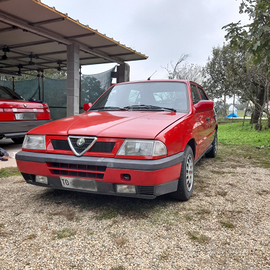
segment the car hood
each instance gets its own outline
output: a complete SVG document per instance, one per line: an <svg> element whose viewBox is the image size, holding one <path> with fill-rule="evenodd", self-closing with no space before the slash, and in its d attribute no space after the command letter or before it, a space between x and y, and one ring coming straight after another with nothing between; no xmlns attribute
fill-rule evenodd
<svg viewBox="0 0 270 270"><path fill-rule="evenodd" d="M29 132L35 134L58 135L70 135L91 136L117 138L136 138L153 139L165 128L186 115L182 113L149 111L94 111L90 112L86 112L82 114L71 117L60 119L36 128Z"/></svg>

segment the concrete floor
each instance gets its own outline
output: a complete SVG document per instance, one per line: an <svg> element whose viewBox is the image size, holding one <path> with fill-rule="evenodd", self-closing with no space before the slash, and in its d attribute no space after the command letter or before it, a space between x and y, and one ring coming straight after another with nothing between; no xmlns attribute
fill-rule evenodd
<svg viewBox="0 0 270 270"><path fill-rule="evenodd" d="M0 169L6 167L15 167L17 166L16 161L14 157L17 152L21 151L22 147L22 145L20 144L15 144L11 139L7 139L3 138L5 139L0 140L0 147L7 151L12 158L11 158L7 161L0 161Z"/></svg>

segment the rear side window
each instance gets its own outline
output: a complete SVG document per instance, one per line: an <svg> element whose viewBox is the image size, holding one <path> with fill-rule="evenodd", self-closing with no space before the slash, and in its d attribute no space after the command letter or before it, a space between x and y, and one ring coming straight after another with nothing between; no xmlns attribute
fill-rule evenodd
<svg viewBox="0 0 270 270"><path fill-rule="evenodd" d="M202 100L208 100L208 99L205 93L202 88L198 87Z"/></svg>
<svg viewBox="0 0 270 270"><path fill-rule="evenodd" d="M196 85L191 84L191 88L193 103L194 104L198 103L201 99L197 88Z"/></svg>

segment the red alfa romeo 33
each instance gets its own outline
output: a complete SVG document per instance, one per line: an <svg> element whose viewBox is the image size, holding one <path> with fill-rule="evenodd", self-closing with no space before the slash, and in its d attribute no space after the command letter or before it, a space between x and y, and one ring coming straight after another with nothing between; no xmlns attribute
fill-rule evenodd
<svg viewBox="0 0 270 270"><path fill-rule="evenodd" d="M217 125L213 101L210 101L201 86L193 82L187 81L162 80L120 83L109 88L93 105L89 103L84 105L85 113L52 122L33 129L28 132L24 140L22 151L16 155L17 165L27 183L51 188L102 194L152 199L160 195L170 193L178 200L188 200L192 195L194 183L194 165L202 156L215 157L217 153Z"/></svg>

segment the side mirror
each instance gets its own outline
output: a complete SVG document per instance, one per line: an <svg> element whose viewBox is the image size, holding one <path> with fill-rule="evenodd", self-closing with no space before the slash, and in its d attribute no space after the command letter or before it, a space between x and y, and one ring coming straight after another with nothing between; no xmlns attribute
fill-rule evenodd
<svg viewBox="0 0 270 270"><path fill-rule="evenodd" d="M214 106L214 102L209 100L203 100L199 101L196 105L195 103L194 107L196 110L196 112L201 112L211 110L213 110Z"/></svg>
<svg viewBox="0 0 270 270"><path fill-rule="evenodd" d="M92 107L92 103L85 103L83 106L83 110L86 111L87 111Z"/></svg>

